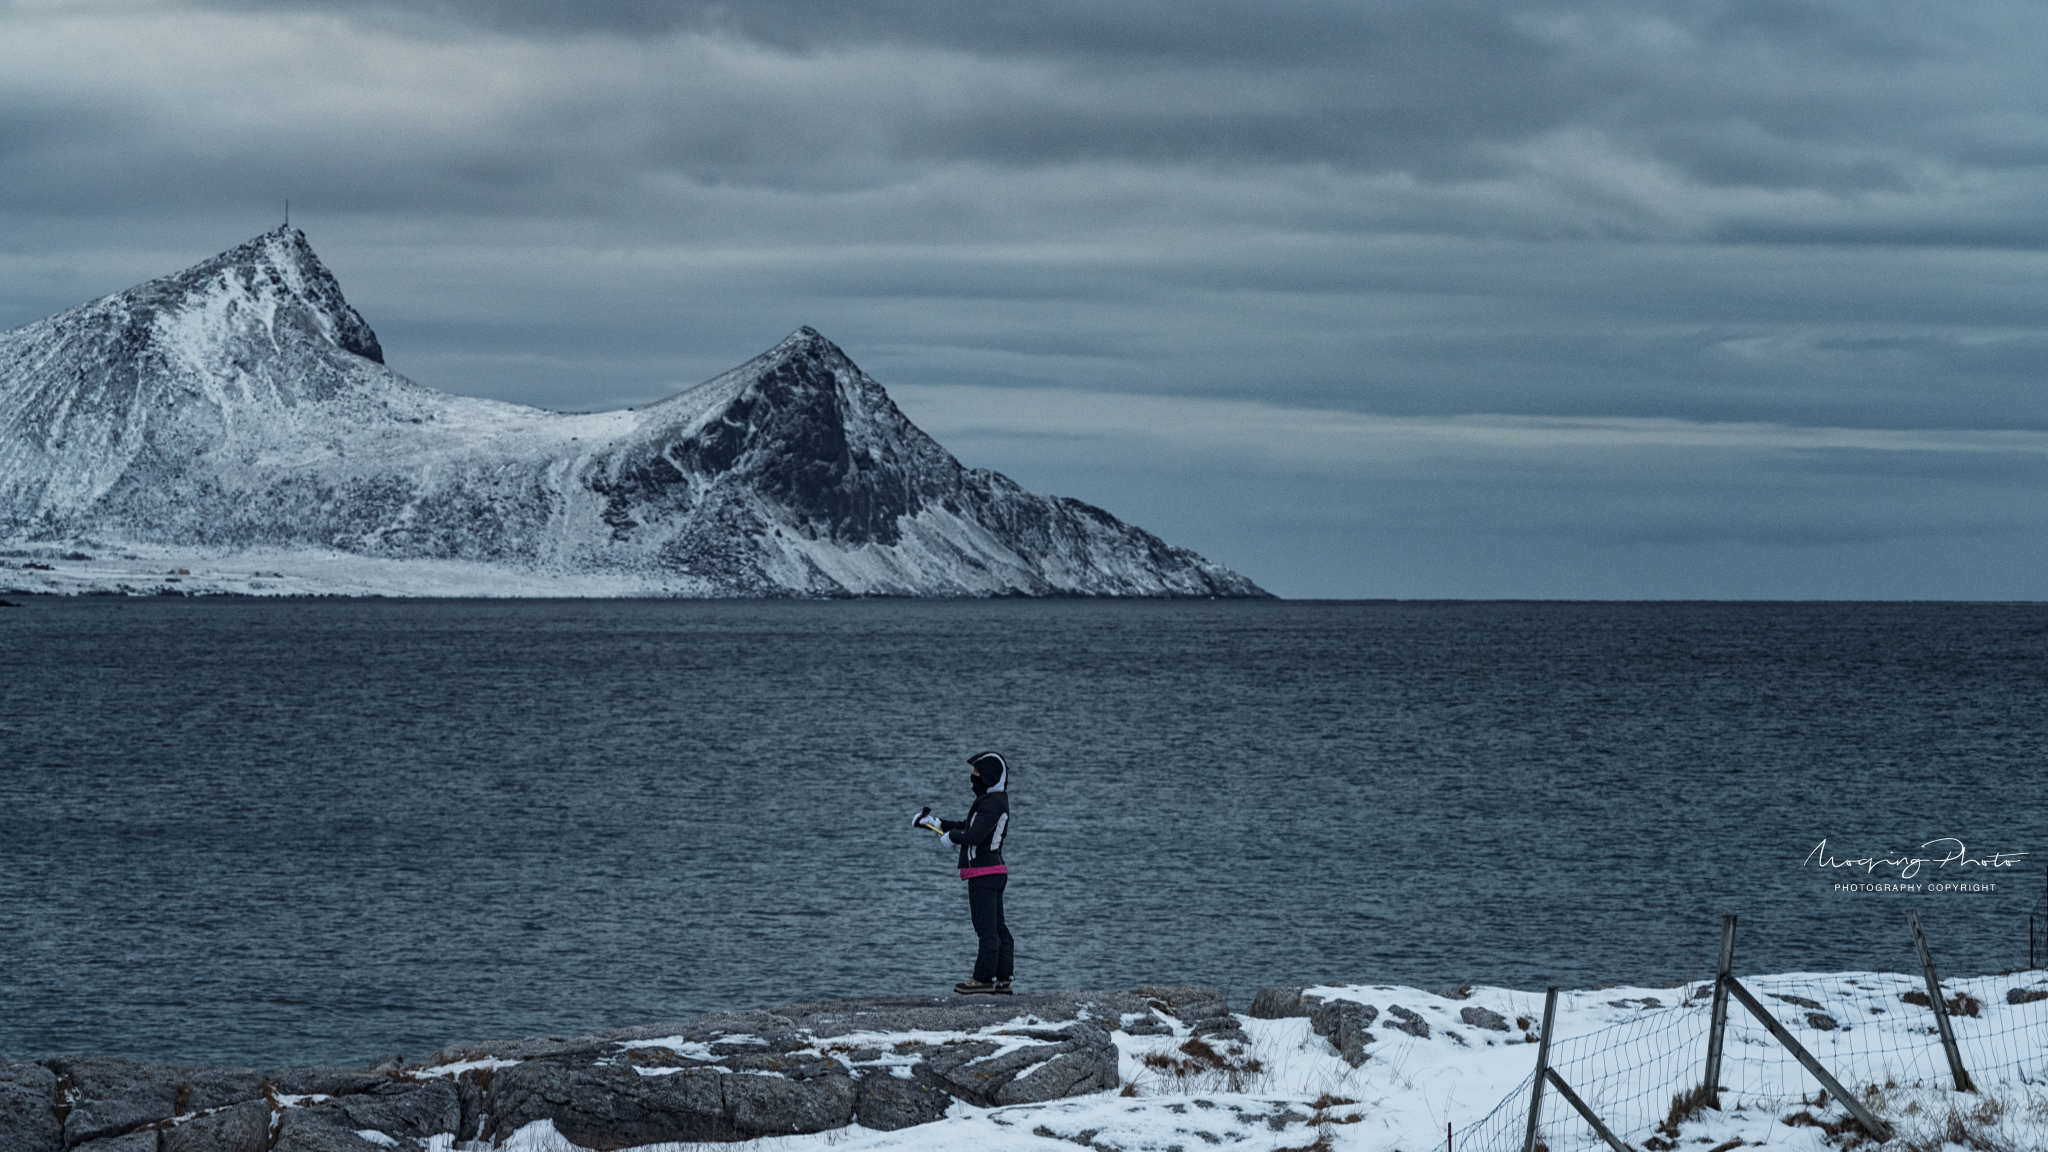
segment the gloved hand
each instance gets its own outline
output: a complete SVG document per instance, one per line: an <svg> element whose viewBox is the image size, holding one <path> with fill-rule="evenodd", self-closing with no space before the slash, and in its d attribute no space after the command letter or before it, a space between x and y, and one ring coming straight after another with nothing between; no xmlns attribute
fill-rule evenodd
<svg viewBox="0 0 2048 1152"><path fill-rule="evenodd" d="M913 819L913 826L923 828L936 833L941 832L939 820L931 815L930 807L925 807Z"/></svg>

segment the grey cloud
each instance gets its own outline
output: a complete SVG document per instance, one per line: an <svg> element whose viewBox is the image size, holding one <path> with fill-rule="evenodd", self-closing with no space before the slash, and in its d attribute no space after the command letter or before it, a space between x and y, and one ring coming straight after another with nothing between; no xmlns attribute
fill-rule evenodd
<svg viewBox="0 0 2048 1152"><path fill-rule="evenodd" d="M244 103L136 123L138 99L100 90L24 92L24 115L67 119L69 141L99 141L98 152L15 175L0 195L34 206L83 195L119 203L138 161L158 171L149 193L200 198L234 180L294 175L363 210L440 205L495 212L622 212L633 197L683 204L691 187L727 185L822 193L896 188L961 164L1001 170L1124 164L1198 182L1234 169L1273 184L1291 171L1401 175L1415 187L1342 188L1303 208L1305 226L1420 229L1477 234L1661 236L1907 230L1926 221L1875 217L1855 199L1877 193L1942 202L1969 171L2027 182L2040 159L1997 131L2002 151L1963 143L1954 126L2001 108L2007 117L2039 122L2042 86L2017 57L1990 90L1964 81L1982 66L1943 40L1944 23L1867 5L1592 4L1138 5L537 5L239 4L190 9L253 16L312 12L356 30L365 70L396 63L391 77L417 91L383 109L253 131L243 121L281 84L254 58ZM1982 225L2037 233L2037 186ZM498 96L448 132L443 109L465 82ZM1687 186L1683 205L1618 168L1655 165ZM1831 206L1746 203L1743 190L1818 192Z"/></svg>
<svg viewBox="0 0 2048 1152"><path fill-rule="evenodd" d="M456 25L546 39L589 35L641 38L688 34L726 35L798 53L831 52L862 45L935 47L984 55L1257 63L1409 60L1423 44L1465 44L1500 52L1527 51L1531 42L1507 21L1515 6L1470 2L1351 3L1316 0L1254 4L1194 0L1100 3L1087 0L1031 0L1007 5L964 5L928 0L844 4L828 0L597 0L571 5L542 0L389 0L218 0L207 7L249 13L314 11L394 22L409 27Z"/></svg>
<svg viewBox="0 0 2048 1152"><path fill-rule="evenodd" d="M1286 4L1022 3L1013 5L780 3L460 3L373 5L286 1L225 5L242 12L319 10L358 20L379 12L402 29L468 26L548 39L606 34L637 40L709 34L811 58L876 47L961 53L982 60L1048 68L1057 84L1114 93L1114 80L1134 76L1197 94L1189 110L1033 100L999 101L979 118L963 107L947 155L1018 159L1110 154L1136 157L1311 159L1386 168L1579 123L1634 142L1709 183L1859 188L1900 186L1912 161L1878 145L1920 132L1919 149L1955 144L1951 121L1962 107L1980 113L1989 93L1965 81L1984 67L1984 40L1956 36L1958 25L2005 37L2029 30L2025 7L1989 4L1942 10L1869 3L1474 3ZM1997 100L2021 110L2039 107L2007 82Z"/></svg>

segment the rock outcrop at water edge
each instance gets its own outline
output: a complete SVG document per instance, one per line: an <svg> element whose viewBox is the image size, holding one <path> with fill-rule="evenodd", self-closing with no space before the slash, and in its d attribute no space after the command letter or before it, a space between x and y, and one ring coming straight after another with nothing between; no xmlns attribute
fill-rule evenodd
<svg viewBox="0 0 2048 1152"><path fill-rule="evenodd" d="M455 1044L414 1065L393 1059L374 1069L301 1068L265 1071L150 1064L110 1057L58 1057L0 1065L0 1148L10 1152L362 1152L375 1147L422 1147L437 1137L498 1142L542 1123L583 1149L611 1150L665 1142L726 1142L847 1127L893 1130L938 1120L956 1100L983 1107L1035 1103L1115 1089L1119 1080L1114 1030L1244 1039L1220 995L1206 988L1152 987L1125 992L1028 994L1002 998L876 997L715 1014L587 1036Z"/></svg>

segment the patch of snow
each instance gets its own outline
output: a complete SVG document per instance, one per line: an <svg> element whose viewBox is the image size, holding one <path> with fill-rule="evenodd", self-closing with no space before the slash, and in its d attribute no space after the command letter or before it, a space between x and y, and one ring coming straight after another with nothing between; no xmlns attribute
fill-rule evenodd
<svg viewBox="0 0 2048 1152"><path fill-rule="evenodd" d="M410 1070L406 1074L414 1079L451 1078L473 1070L491 1070L515 1066L522 1061L494 1058L472 1059Z"/></svg>
<svg viewBox="0 0 2048 1152"><path fill-rule="evenodd" d="M714 1059L710 1043L690 1040L678 1035L664 1038L619 1042L619 1047L623 1050L664 1049L673 1051L683 1058L702 1061ZM755 1036L730 1035L719 1038L716 1043L731 1044L758 1045L765 1048L768 1041Z"/></svg>

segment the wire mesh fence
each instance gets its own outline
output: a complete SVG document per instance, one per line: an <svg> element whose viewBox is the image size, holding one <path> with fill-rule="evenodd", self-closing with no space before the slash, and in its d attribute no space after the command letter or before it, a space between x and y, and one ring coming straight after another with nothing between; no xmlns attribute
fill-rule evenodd
<svg viewBox="0 0 2048 1152"><path fill-rule="evenodd" d="M1599 991L1560 993L1560 1019L1548 1049L1548 1065L1622 1141L1639 1148L1673 1113L1676 1101L1702 1087L1711 1028L1714 980L1711 974L1678 990L1672 1004L1650 999L1602 1002ZM1852 1093L1871 1087L1952 1089L1956 1086L1923 975L1898 973L1828 973L1736 978L1809 1053ZM2048 973L2039 970L1941 981L1941 989L1961 1063L1978 1090L2003 1085L2048 1086ZM1722 1109L1792 1107L1814 1096L1824 1086L1753 1013L1731 1000L1723 1036L1719 1097ZM1535 1071L1531 1073L1486 1116L1450 1136L1453 1152L1524 1152ZM1608 1147L1592 1126L1553 1090L1545 1092L1536 1137L1547 1152L1580 1152ZM1631 1010L1628 1018L1573 1034L1570 1022L1591 1007Z"/></svg>

